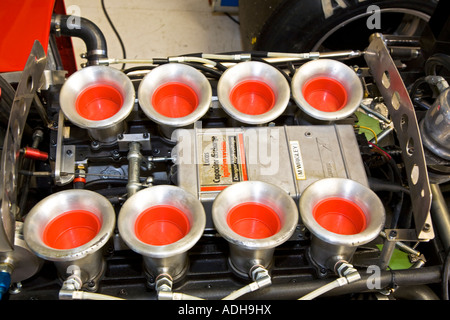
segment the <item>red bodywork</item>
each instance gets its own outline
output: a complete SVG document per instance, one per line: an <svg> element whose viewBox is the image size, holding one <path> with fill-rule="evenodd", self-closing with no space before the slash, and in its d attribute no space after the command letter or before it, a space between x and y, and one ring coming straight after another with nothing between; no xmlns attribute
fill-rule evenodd
<svg viewBox="0 0 450 320"><path fill-rule="evenodd" d="M5 72L22 71L27 60L34 42L36 39L40 42L47 53L50 32L51 18L53 13L65 14L65 6L63 0L28 0L24 1L10 0L3 0L0 12L1 29L0 38L0 72ZM63 63L64 69L69 71L69 74L76 71L76 66L72 43L70 38L62 37L57 37L56 42Z"/></svg>

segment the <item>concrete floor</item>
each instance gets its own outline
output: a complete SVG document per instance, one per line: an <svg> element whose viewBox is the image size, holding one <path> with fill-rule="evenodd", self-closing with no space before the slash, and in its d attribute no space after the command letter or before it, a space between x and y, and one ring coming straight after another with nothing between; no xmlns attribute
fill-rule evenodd
<svg viewBox="0 0 450 320"><path fill-rule="evenodd" d="M241 38L239 32L239 25L224 14L219 12L213 12L208 0L105 0L105 6L111 19L120 35L125 46L128 58L133 59L157 58L198 52L213 53L242 50ZM108 54L110 58L122 58L122 53L120 45L102 10L100 0L65 0L67 14L79 15L92 21L100 28L106 37L108 48ZM80 54L85 52L85 46L81 40L73 38L73 42L78 66L86 60L80 59Z"/></svg>

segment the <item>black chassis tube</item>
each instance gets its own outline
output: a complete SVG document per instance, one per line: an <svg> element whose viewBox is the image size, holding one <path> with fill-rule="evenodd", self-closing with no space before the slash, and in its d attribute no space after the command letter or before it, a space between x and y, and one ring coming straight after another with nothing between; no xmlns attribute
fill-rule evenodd
<svg viewBox="0 0 450 320"><path fill-rule="evenodd" d="M322 296L323 297L339 296L353 293L372 292L378 292L382 289L387 289L408 286L417 286L442 282L442 266L431 266L415 269L393 270L383 270L379 273L379 277L375 278L375 273L365 273L365 270L360 271L361 279L357 281L338 288L333 289ZM269 286L244 295L239 299L262 300L289 300L298 299L305 295L334 280L335 279L320 279L291 283L284 283L280 284L275 282ZM179 289L180 292L200 297L206 299L220 299L226 296L235 289L218 287L206 290L202 289L195 289L187 290ZM368 284L375 284L377 280L379 287L369 287Z"/></svg>

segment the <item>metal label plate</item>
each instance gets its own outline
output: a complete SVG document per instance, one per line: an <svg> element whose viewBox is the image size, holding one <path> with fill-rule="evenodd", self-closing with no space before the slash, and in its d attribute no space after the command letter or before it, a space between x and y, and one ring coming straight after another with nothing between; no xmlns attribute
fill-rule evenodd
<svg viewBox="0 0 450 320"><path fill-rule="evenodd" d="M201 147L198 150L198 163L199 185L199 192L209 192L220 191L224 189L228 186L234 183L248 180L246 164L244 141L243 132L226 133L217 131L213 132L200 133L196 136L198 140L197 145Z"/></svg>
<svg viewBox="0 0 450 320"><path fill-rule="evenodd" d="M301 152L300 145L298 141L289 141L290 148L293 165L294 172L297 180L305 180L306 178L305 170L304 166Z"/></svg>

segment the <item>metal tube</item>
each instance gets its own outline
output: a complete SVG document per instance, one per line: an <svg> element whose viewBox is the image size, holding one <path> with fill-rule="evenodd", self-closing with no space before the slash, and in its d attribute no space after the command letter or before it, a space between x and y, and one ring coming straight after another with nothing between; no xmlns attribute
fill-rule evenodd
<svg viewBox="0 0 450 320"><path fill-rule="evenodd" d="M374 110L367 106L362 103L361 102L360 107L362 109L369 113L388 124L391 123L391 120L390 120L378 112L374 111Z"/></svg>
<svg viewBox="0 0 450 320"><path fill-rule="evenodd" d="M84 285L91 281L95 281L95 279L99 279L105 270L106 267L106 263L103 258L103 254L102 250L98 250L82 258L78 259L74 258L70 260L64 261L54 261L55 267L60 278L65 279L67 278L67 271L69 266L77 266L81 269L80 278L83 285Z"/></svg>
<svg viewBox="0 0 450 320"><path fill-rule="evenodd" d="M202 58L206 59L215 60L229 60L240 61L249 60L251 59L251 55L250 54L242 53L240 54L202 54Z"/></svg>
<svg viewBox="0 0 450 320"><path fill-rule="evenodd" d="M39 115L45 124L46 127L48 128L52 128L53 126L53 122L51 121L50 120L44 106L43 105L37 94L35 94L33 101L37 111L39 114Z"/></svg>
<svg viewBox="0 0 450 320"><path fill-rule="evenodd" d="M25 205L28 198L29 185L31 180L31 176L25 176L19 185L22 185L19 206L18 217L22 217L24 214ZM32 148L37 149L40 143L43 139L44 132L38 128L33 134ZM32 169L34 163L34 159L24 158L22 167L28 170Z"/></svg>
<svg viewBox="0 0 450 320"><path fill-rule="evenodd" d="M187 271L189 264L188 253L187 251L171 256L162 258L158 258L147 256L143 253L144 270L147 278L155 278L161 274L167 274L171 275L174 281L178 281Z"/></svg>
<svg viewBox="0 0 450 320"><path fill-rule="evenodd" d="M294 58L300 60L304 60L322 58L349 58L360 57L363 53L363 52L352 50L348 50L346 51L340 51L324 52L322 53L318 52L296 53L290 53L270 52L266 53L268 58Z"/></svg>
<svg viewBox="0 0 450 320"><path fill-rule="evenodd" d="M381 269L386 269L389 265L390 261L396 245L396 241L392 240L396 238L396 233L394 236L395 231L391 231L391 233L385 241L383 247L381 254L380 259L379 265Z"/></svg>
<svg viewBox="0 0 450 320"><path fill-rule="evenodd" d="M187 62L195 62L209 65L216 66L217 64L217 62L211 60L198 57L182 56L178 56L180 57L169 57L169 62L180 62L178 63Z"/></svg>
<svg viewBox="0 0 450 320"><path fill-rule="evenodd" d="M403 251L416 256L420 256L420 252L408 246L404 243L400 241L396 241L395 243L397 247ZM382 237L386 239L387 237L386 233L383 231L381 231L380 234Z"/></svg>
<svg viewBox="0 0 450 320"><path fill-rule="evenodd" d="M140 164L143 159L143 157L140 151L141 145L137 142L131 142L129 145L129 152L127 158L129 162L128 173L128 182L127 186L128 198L135 194L139 190L141 186L139 178L140 176Z"/></svg>

